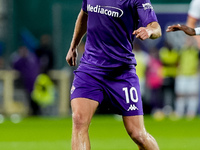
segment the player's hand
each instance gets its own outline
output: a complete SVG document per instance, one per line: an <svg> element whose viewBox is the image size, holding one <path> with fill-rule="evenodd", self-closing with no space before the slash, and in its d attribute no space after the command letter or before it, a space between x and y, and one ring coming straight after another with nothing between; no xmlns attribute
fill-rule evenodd
<svg viewBox="0 0 200 150"><path fill-rule="evenodd" d="M178 25L174 25L168 26L168 27L166 31L167 32L172 32L181 30L186 33L186 34L191 36L196 35L195 30L194 29L189 27L185 25L176 24Z"/></svg>
<svg viewBox="0 0 200 150"><path fill-rule="evenodd" d="M169 27L166 29L166 32L170 32L182 30L182 28L180 24L178 24L176 25L167 26Z"/></svg>
<svg viewBox="0 0 200 150"><path fill-rule="evenodd" d="M70 48L67 54L66 59L67 63L71 66L76 66L77 62L77 59L78 53L76 48L72 49L74 48Z"/></svg>
<svg viewBox="0 0 200 150"><path fill-rule="evenodd" d="M153 31L149 29L144 27L140 27L140 28L134 31L133 34L134 36L135 34L137 39L138 38L142 40L146 40L146 39L150 38L151 34L152 36Z"/></svg>

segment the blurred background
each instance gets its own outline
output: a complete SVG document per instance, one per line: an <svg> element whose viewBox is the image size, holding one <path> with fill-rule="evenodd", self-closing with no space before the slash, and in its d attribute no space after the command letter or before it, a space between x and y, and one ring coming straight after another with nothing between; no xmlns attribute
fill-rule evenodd
<svg viewBox="0 0 200 150"><path fill-rule="evenodd" d="M82 1L78 0L68 1L70 0L16 0L0 0L0 113L4 115L18 114L26 116L32 115L55 116L70 116L69 93L73 76L73 71L75 68L67 66L65 59L71 40L76 19L81 7ZM157 114L167 116L172 115L181 117L185 115L192 118L199 112L198 102L194 102L199 96L199 90L198 86L200 82L198 81L199 61L198 51L199 47L198 40L187 36L182 32L165 33L167 26L178 23L183 24L187 24L188 13L191 0L178 0L174 1L170 0L151 0L152 3L162 29L163 34L161 38L154 40L139 41L135 39L133 51L136 55L138 63L137 70L141 85L145 114ZM188 76L196 80L196 91L187 95L183 95L185 88L181 92L176 90L184 86ZM79 47L79 60L84 50L85 38ZM110 113L113 111L109 108L99 108L98 113ZM190 59L183 58L192 52L181 53L186 49L189 51L194 51ZM175 79L180 76L183 83L183 86L179 84L175 85ZM184 103L177 104L177 98L190 99ZM194 103L188 104L191 98ZM193 66L189 67L192 61ZM101 104L106 106L109 104ZM177 107L182 105L182 108Z"/></svg>
<svg viewBox="0 0 200 150"><path fill-rule="evenodd" d="M75 22L82 4L82 0L0 0L0 136L0 149L5 150L36 150L42 150L46 148L50 150L59 149L70 149L71 123L71 111L69 102L71 85L73 78L73 71L77 67L69 67L65 61L65 57L68 51L73 33ZM140 41L135 39L133 51L135 53L138 64L136 68L140 81L144 108L145 118L147 129L157 140L162 150L186 150L190 149L199 150L199 120L200 109L199 102L200 98L199 79L199 56L200 41L198 37L190 37L181 32L166 33L165 30L170 25L179 23L188 25L192 27L199 26L199 18L194 16L188 15L191 0L151 0L162 30L162 37L155 40ZM97 150L107 149L110 150L127 150L137 148L129 138L124 129L122 121L119 116L111 115L113 111L106 102L101 104L96 113L98 114L91 125L91 139L92 147ZM84 51L85 37L78 48L79 54L79 60ZM193 18L193 24L188 21L190 16Z"/></svg>

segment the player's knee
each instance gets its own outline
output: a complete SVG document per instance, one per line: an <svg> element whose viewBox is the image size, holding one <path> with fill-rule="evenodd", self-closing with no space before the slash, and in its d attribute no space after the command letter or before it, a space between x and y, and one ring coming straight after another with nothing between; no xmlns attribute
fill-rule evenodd
<svg viewBox="0 0 200 150"><path fill-rule="evenodd" d="M139 131L135 131L137 132L130 132L129 134L133 141L138 145L143 146L145 143L145 141L147 137L145 132Z"/></svg>
<svg viewBox="0 0 200 150"><path fill-rule="evenodd" d="M86 118L85 118L83 114L79 113L74 113L72 114L73 124L76 129L81 129L86 126L87 126L88 123Z"/></svg>

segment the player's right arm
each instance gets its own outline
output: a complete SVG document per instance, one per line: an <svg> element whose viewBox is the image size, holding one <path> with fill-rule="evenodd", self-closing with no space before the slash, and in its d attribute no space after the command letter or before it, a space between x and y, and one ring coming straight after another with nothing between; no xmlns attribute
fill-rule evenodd
<svg viewBox="0 0 200 150"><path fill-rule="evenodd" d="M135 34L137 39L138 38L142 40L148 39L148 38L152 39L156 39L160 37L162 34L161 29L159 23L155 21L156 22L152 22L150 23L145 27L141 27L133 32L134 36Z"/></svg>
<svg viewBox="0 0 200 150"><path fill-rule="evenodd" d="M83 37L86 33L87 29L87 20L88 16L87 13L85 13L81 8L81 10L76 21L76 24L75 25L73 37L71 42L69 50L67 54L66 59L67 63L71 66L76 66L77 62L75 61L77 61L77 57L78 53L77 52L77 48Z"/></svg>

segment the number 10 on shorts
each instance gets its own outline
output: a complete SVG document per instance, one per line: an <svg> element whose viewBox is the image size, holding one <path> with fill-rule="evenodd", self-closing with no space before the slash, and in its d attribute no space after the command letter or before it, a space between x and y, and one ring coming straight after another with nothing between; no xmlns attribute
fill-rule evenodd
<svg viewBox="0 0 200 150"><path fill-rule="evenodd" d="M127 104L130 103L130 100L136 103L138 102L138 96L137 91L135 87L131 87L129 90L128 87L124 87L122 90L125 92L126 102Z"/></svg>

